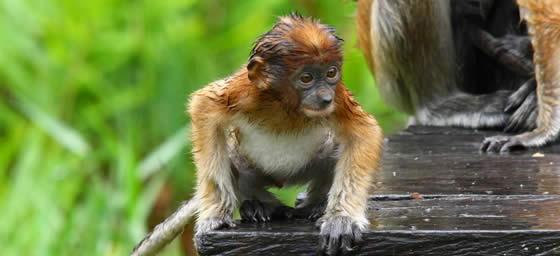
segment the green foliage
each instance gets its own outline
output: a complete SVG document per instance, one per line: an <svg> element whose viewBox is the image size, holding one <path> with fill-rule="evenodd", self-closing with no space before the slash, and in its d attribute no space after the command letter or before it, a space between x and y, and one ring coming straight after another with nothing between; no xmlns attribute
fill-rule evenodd
<svg viewBox="0 0 560 256"><path fill-rule="evenodd" d="M65 0L5 0L0 2L0 160L0 245L2 255L126 255L147 231L146 220L155 199L164 182L172 183L177 198L187 198L194 184L194 173L186 137L188 120L184 113L184 106L189 93L236 70L246 61L254 40L272 26L277 16L296 10L305 15L313 15L338 28L341 36L346 39L344 79L362 105L377 117L387 133L395 129L402 123L403 117L382 104L364 60L355 46L356 39L353 16L356 4L350 1L262 0L221 1L215 0L175 0L155 1L95 0L87 1ZM280 192L284 201L293 201L296 189ZM177 245L165 250L165 255L180 255Z"/></svg>

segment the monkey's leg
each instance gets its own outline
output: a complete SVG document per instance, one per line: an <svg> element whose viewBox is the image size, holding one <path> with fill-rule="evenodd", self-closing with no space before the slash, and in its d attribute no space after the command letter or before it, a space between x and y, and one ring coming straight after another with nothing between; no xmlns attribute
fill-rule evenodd
<svg viewBox="0 0 560 256"><path fill-rule="evenodd" d="M286 206L274 195L265 188L269 186L275 185L275 181L270 177L261 173L259 170L251 167L249 163L244 157L240 155L237 149L237 145L232 145L230 151L231 159L238 174L238 188L239 194L238 199L242 202L239 211L243 222L266 222L275 220L288 219L293 216L293 208Z"/></svg>
<svg viewBox="0 0 560 256"><path fill-rule="evenodd" d="M303 202L297 205L295 209L294 216L297 218L301 218L310 220L314 221L318 219L323 216L327 205L327 194L332 183L332 177L329 182L324 179L312 181L308 186L306 191L307 193L306 197Z"/></svg>
<svg viewBox="0 0 560 256"><path fill-rule="evenodd" d="M333 173L336 160L334 156L332 156L325 159L316 159L306 168L306 172L310 173L314 176L312 180L308 185L306 191L306 197L303 202L296 205L294 216L297 218L302 218L312 220L314 221L323 216L327 205L327 198L330 187L331 188L333 180Z"/></svg>

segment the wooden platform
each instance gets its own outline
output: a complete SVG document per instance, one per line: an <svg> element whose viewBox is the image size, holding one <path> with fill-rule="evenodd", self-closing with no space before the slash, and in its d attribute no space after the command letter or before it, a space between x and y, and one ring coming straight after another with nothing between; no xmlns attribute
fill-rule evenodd
<svg viewBox="0 0 560 256"><path fill-rule="evenodd" d="M364 234L364 242L358 255L560 255L560 144L538 150L526 150L505 155L480 153L478 149L484 136L492 136L495 132L448 128L424 127L413 127L390 137L386 141L383 167L378 176L377 187L371 198L369 206L370 231ZM318 242L318 231L311 222L298 221L264 224L239 224L237 228L213 232L207 235L199 249L200 255L314 255Z"/></svg>

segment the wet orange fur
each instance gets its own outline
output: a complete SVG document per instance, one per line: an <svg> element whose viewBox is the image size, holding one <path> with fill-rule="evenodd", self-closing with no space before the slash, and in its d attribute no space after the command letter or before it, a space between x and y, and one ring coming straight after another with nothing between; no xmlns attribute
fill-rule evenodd
<svg viewBox="0 0 560 256"><path fill-rule="evenodd" d="M332 28L321 24L316 20L293 15L288 17L282 17L272 30L260 38L255 44L251 57L262 58L266 64L262 74L255 74L251 79L262 79L263 81L251 81L246 65L230 77L216 81L193 93L188 107L192 122L192 136L194 157L198 178L197 197L200 202L200 219L231 214L232 206L237 204L234 190L235 176L229 166L231 162L227 159L226 136L224 131L233 129L231 121L237 115L241 115L253 124L272 133L297 133L307 128L319 125L329 126L336 134L336 141L344 145L344 149L336 166L336 177L330 191L326 216L339 215L359 218L362 229L367 223L365 216L369 188L373 181L373 174L379 167L383 133L376 120L361 108L341 81L335 88L334 112L325 117L311 118L305 115L299 107L300 101L298 93L290 83L289 77L298 69L306 64L328 64L342 61L341 39L335 36ZM268 86L256 86L262 82Z"/></svg>
<svg viewBox="0 0 560 256"><path fill-rule="evenodd" d="M534 50L535 73L537 81L537 96L538 114L536 124L537 128L532 131L511 137L515 143L528 147L532 147L541 146L556 140L559 136L560 132L560 107L558 99L560 94L560 3L556 0L518 0L522 17L528 22L529 33L532 37L532 43Z"/></svg>

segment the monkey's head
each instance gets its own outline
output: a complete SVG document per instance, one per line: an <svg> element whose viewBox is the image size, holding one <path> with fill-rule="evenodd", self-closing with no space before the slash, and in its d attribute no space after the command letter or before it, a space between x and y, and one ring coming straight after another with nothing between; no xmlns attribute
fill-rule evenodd
<svg viewBox="0 0 560 256"><path fill-rule="evenodd" d="M279 20L270 31L260 37L255 43L247 68L249 78L255 86L263 90L267 90L279 95L286 105L297 109L309 117L327 116L334 110L335 88L341 82L342 56L341 44L343 40L335 35L335 28L319 23L317 19L305 18L294 13Z"/></svg>

